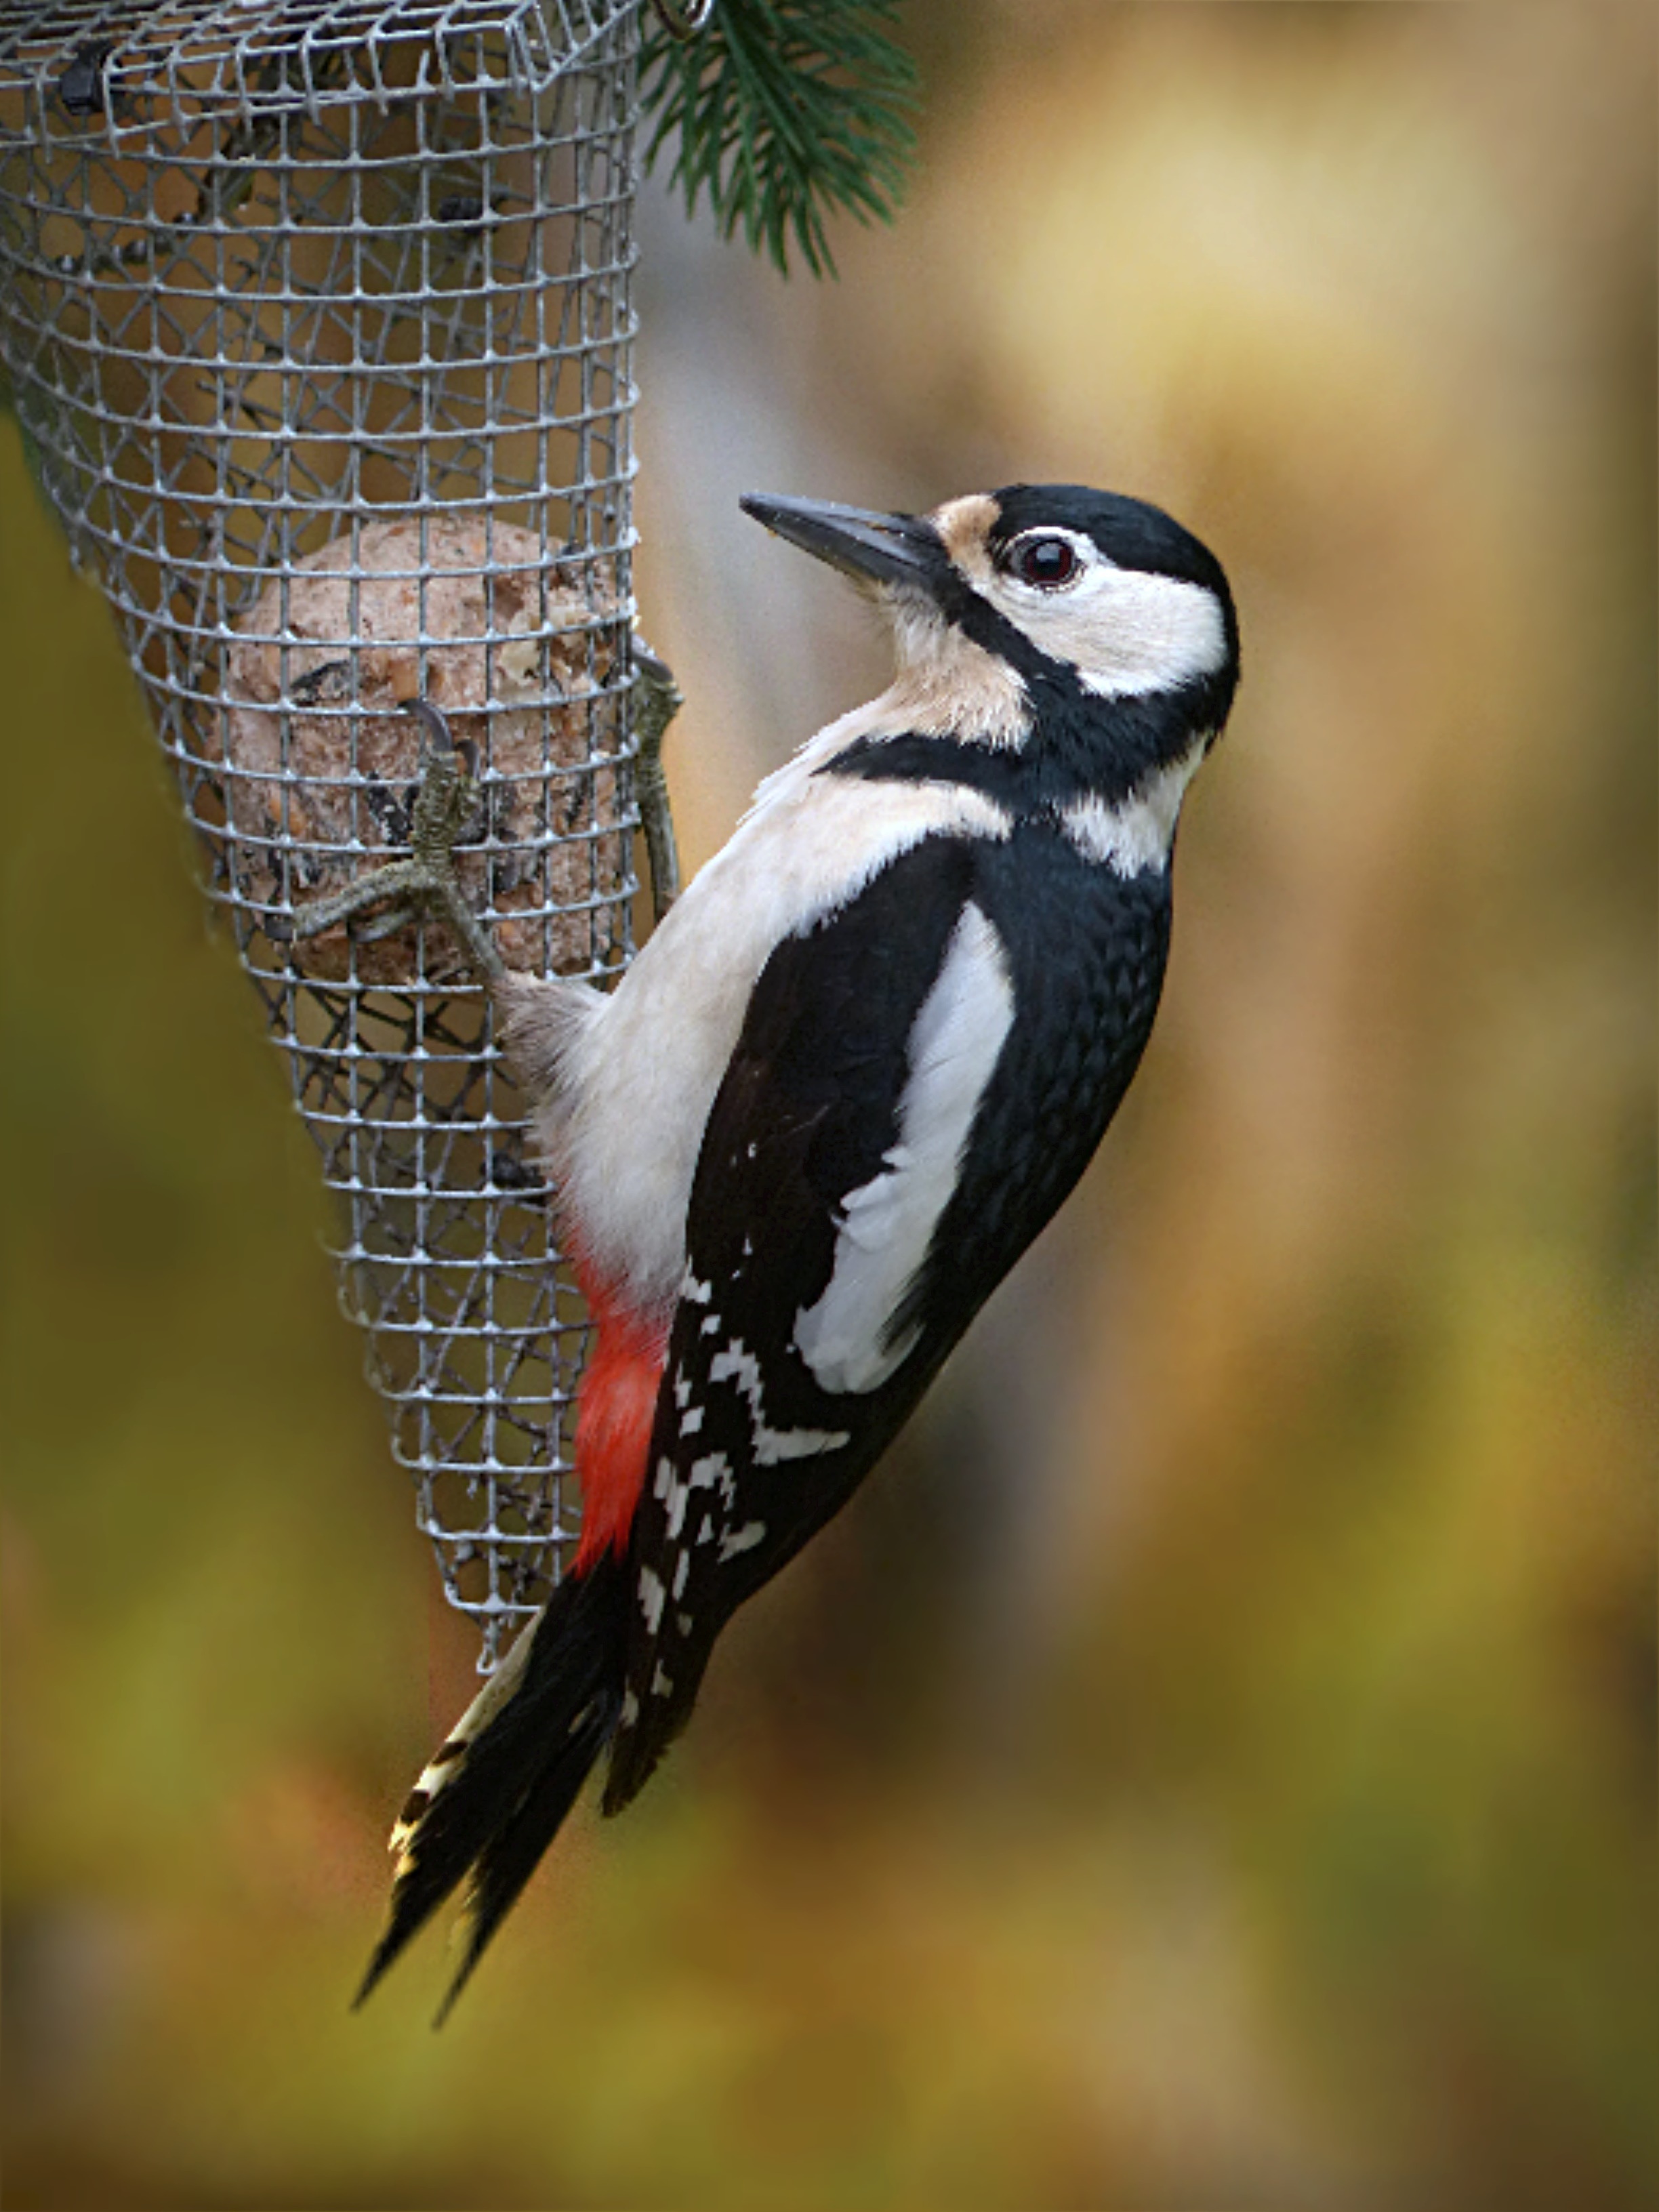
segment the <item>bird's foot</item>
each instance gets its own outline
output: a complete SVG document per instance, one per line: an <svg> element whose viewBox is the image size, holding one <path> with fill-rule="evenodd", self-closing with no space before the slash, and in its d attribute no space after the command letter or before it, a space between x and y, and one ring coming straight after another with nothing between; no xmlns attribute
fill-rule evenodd
<svg viewBox="0 0 1659 2212"><path fill-rule="evenodd" d="M505 964L486 930L471 910L460 887L453 848L474 816L479 799L474 748L455 740L442 714L427 702L415 701L405 710L420 716L430 741L412 809L409 854L372 870L340 890L297 905L285 935L291 941L302 941L343 924L352 925L377 908L386 909L372 922L350 932L359 942L374 942L394 933L416 918L435 919L449 931L479 976L491 984L505 975Z"/></svg>
<svg viewBox="0 0 1659 2212"><path fill-rule="evenodd" d="M408 855L371 870L340 890L298 904L286 927L272 917L267 933L297 943L344 924L357 942L372 943L392 935L416 918L435 919L452 933L477 975L492 984L507 972L501 956L462 893L453 850L477 810L476 756L471 744L455 740L441 712L425 701L413 701L405 710L420 716L430 741L413 806ZM635 679L634 727L638 746L635 782L651 877L654 917L659 921L678 895L680 884L677 844L661 753L666 731L684 701L668 665L635 638L632 655ZM364 927L362 917L385 909Z"/></svg>
<svg viewBox="0 0 1659 2212"><path fill-rule="evenodd" d="M684 702L668 665L636 636L633 641L632 660L635 675L633 726L639 750L635 774L641 821L650 868L654 918L660 921L678 894L680 884L678 849L661 751L667 728Z"/></svg>

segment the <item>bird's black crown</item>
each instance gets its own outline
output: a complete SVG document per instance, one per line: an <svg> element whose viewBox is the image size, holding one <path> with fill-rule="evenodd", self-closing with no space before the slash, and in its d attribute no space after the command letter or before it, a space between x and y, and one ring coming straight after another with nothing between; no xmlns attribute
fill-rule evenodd
<svg viewBox="0 0 1659 2212"><path fill-rule="evenodd" d="M1119 566L1199 584L1214 592L1231 617L1231 596L1222 565L1203 543L1160 508L1145 501L1078 485L1018 483L991 493L998 517L987 535L993 557L1016 538L1045 526L1087 534L1104 556Z"/></svg>

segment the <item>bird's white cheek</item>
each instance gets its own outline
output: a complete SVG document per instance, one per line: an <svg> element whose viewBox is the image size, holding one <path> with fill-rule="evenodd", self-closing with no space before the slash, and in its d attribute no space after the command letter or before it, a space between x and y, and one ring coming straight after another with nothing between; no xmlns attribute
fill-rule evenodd
<svg viewBox="0 0 1659 2212"><path fill-rule="evenodd" d="M1218 672L1227 657L1226 635L1221 608L1214 595L1204 586L1167 577L1109 568L1086 579L1075 591L1048 598L1003 586L1004 611L1020 625L1043 653L1075 668L1084 689L1101 697L1129 696L1176 687Z"/></svg>

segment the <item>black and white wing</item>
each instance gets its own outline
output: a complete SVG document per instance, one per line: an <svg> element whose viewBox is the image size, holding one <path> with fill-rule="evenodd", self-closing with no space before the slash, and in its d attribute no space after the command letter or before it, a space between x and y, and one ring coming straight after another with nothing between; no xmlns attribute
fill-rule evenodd
<svg viewBox="0 0 1659 2212"><path fill-rule="evenodd" d="M1007 962L973 897L974 842L935 836L902 854L832 917L778 945L763 970L706 1130L688 1212L686 1276L672 1328L649 1462L629 1555L636 1582L624 1705L605 1800L613 1812L631 1798L689 1713L714 1639L737 1605L772 1576L842 1504L914 1406L957 1332L935 1343L906 1304L951 1193L968 1132L1013 1018Z"/></svg>
<svg viewBox="0 0 1659 2212"><path fill-rule="evenodd" d="M687 1217L687 1271L671 1336L646 1480L630 1544L627 1685L605 1802L613 1812L630 1800L688 1717L713 1644L725 1621L840 1508L907 1418L977 1309L1077 1181L1127 1087L1152 1022L1168 946L1168 884L1146 878L1130 884L1054 849L1036 866L1012 840L935 836L895 860L834 916L778 945L762 972L705 1133Z"/></svg>

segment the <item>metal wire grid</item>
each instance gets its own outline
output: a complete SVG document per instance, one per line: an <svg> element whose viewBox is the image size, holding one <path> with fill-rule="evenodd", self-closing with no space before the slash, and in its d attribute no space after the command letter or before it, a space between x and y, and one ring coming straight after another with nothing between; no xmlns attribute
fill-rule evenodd
<svg viewBox="0 0 1659 2212"><path fill-rule="evenodd" d="M293 944L295 905L385 860L404 840L420 757L409 696L438 699L477 747L483 811L468 834L467 883L513 965L608 978L632 952L630 349L636 27L633 0L378 0L137 7L0 0L0 345L33 461L76 550L109 595L205 854L205 890L231 924L340 1205L343 1304L368 1333L368 1361L453 1602L479 1622L486 1669L545 1587L574 1529L561 1489L585 1318L550 1240L545 1199L483 998L435 927Z"/></svg>

